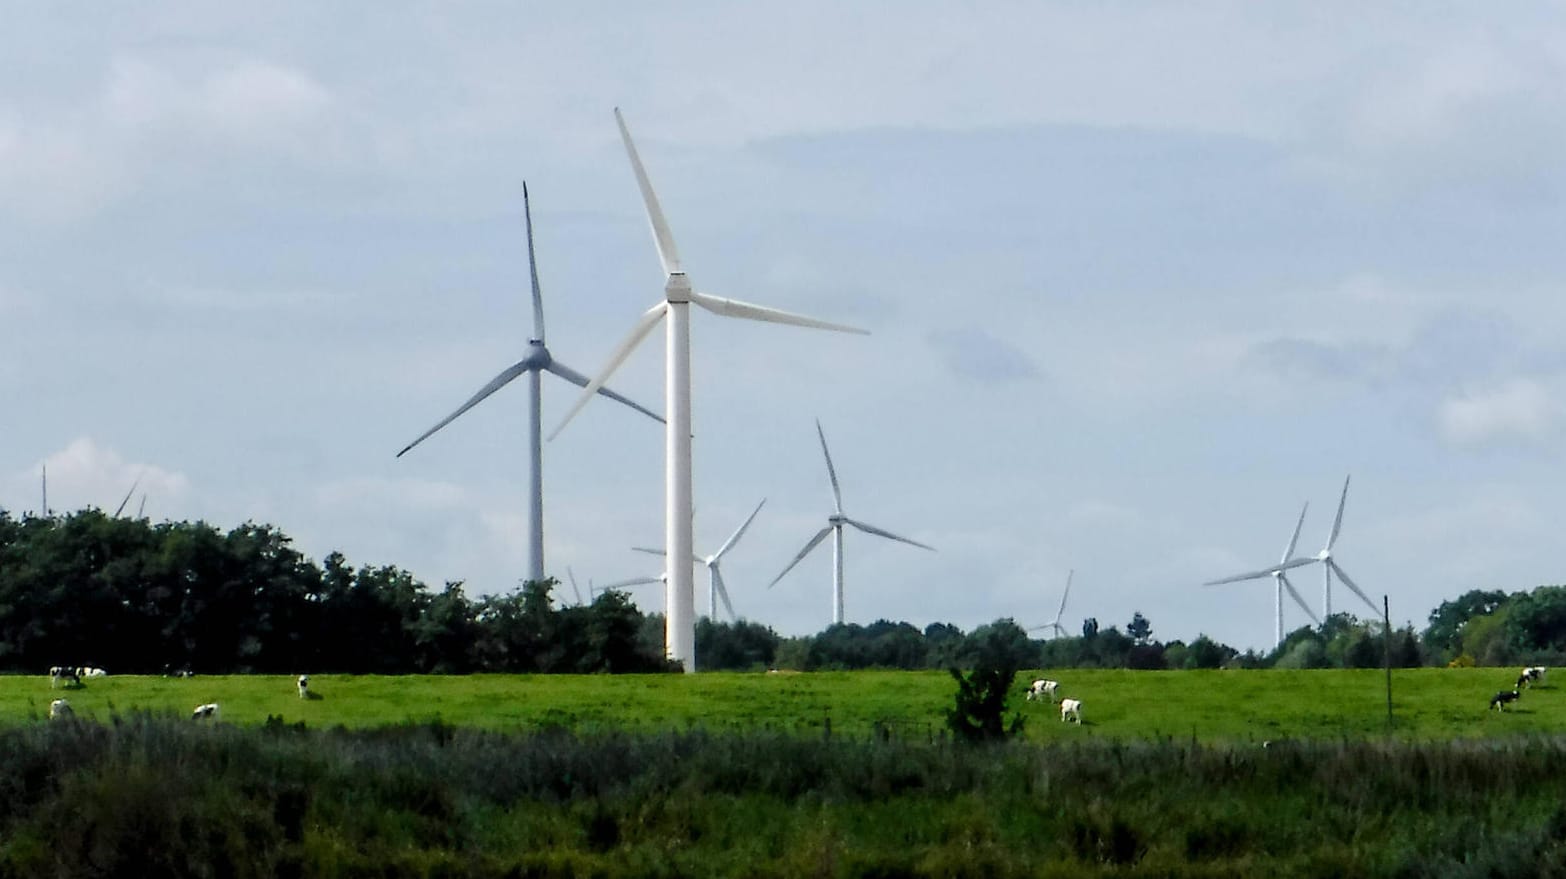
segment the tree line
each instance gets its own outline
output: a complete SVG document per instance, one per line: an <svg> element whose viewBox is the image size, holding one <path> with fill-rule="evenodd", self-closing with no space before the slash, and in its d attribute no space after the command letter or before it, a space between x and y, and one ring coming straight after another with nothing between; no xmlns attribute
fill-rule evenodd
<svg viewBox="0 0 1566 879"><path fill-rule="evenodd" d="M249 522L224 532L205 522L149 522L88 509L64 515L12 517L0 509L0 671L30 671L61 664L100 666L117 673L152 674L186 669L200 673L572 673L672 671L663 654L663 616L641 612L622 591L602 591L589 603L565 604L554 580L526 583L506 594L470 598L458 581L435 590L395 566L352 565L336 551L317 564L297 551L283 531ZM1528 591L1475 590L1435 608L1423 633L1408 626L1386 633L1380 623L1337 613L1319 626L1298 628L1271 652L1240 651L1202 634L1191 640L1158 641L1149 620L1137 612L1123 630L1086 618L1078 636L1036 640L1009 618L966 631L940 621L920 628L905 621L834 625L814 635L785 638L761 623L700 620L695 632L702 669L937 669L972 666L979 654L1000 651L1014 668L1100 667L1141 669L1379 667L1389 654L1394 666L1560 664L1566 657L1566 587L1544 586Z"/></svg>

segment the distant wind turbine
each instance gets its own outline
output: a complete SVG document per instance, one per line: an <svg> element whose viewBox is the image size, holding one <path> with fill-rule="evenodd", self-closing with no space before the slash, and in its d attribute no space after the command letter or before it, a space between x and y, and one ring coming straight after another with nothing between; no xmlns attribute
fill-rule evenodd
<svg viewBox="0 0 1566 879"><path fill-rule="evenodd" d="M819 419L816 424L834 496L835 510L828 518L828 524L812 537L786 567L768 585L769 590L831 533L833 537L834 570L833 587L833 624L840 624L844 621L843 552L843 526L847 524L867 533L933 551L932 547L851 518L843 513L840 487Z"/></svg>
<svg viewBox="0 0 1566 879"><path fill-rule="evenodd" d="M1287 578L1285 571L1317 562L1318 558L1313 556L1293 557L1294 552L1308 506L1308 502L1303 508L1299 519L1279 564L1264 569L1207 582L1206 587L1263 578L1270 576L1275 582L1276 632L1275 644L1282 645L1284 638L1283 605L1283 593L1286 589L1289 594L1313 621L1319 626L1321 622Z"/></svg>
<svg viewBox="0 0 1566 879"><path fill-rule="evenodd" d="M134 480L130 488L114 512L113 518L118 518L134 493L142 475L138 474ZM142 500L144 504L145 496Z"/></svg>
<svg viewBox="0 0 1566 879"><path fill-rule="evenodd" d="M42 465L41 482L42 506L42 516L47 519L49 515L49 508L47 500L47 468L46 463Z"/></svg>
<svg viewBox="0 0 1566 879"><path fill-rule="evenodd" d="M587 387L589 383L586 377L555 359L546 346L541 291L536 264L528 191L525 182L523 188L533 312L533 335L526 354L522 359L499 374L456 410L398 452L400 457L512 380L524 374L529 377L529 466L530 470L529 513L529 581L541 582L544 578L540 379L541 373L547 371L580 387ZM661 422L663 418L642 406L605 387L600 382L588 391L599 393Z"/></svg>
<svg viewBox="0 0 1566 879"><path fill-rule="evenodd" d="M1035 631L1049 628L1053 637L1063 637L1067 632L1061 623L1070 589L1074 570L1068 570L1068 576L1059 609L1056 616L1052 621L1030 628L1029 631Z"/></svg>
<svg viewBox="0 0 1566 879"><path fill-rule="evenodd" d="M666 340L665 552L669 570L666 581L666 654L689 672L696 671L694 592L691 566L673 561L693 556L692 526L691 397L689 306L695 304L717 315L862 334L866 331L756 305L696 292L684 270L672 234L618 107L615 116L646 210L665 277L662 300L645 312L550 437L554 438L664 317L668 317Z"/></svg>
<svg viewBox="0 0 1566 879"><path fill-rule="evenodd" d="M706 556L693 555L693 562L705 565L709 572L708 618L717 620L717 602L720 597L731 621L737 621L738 617L734 610L720 571L719 563L723 556L731 550L752 522L767 500L763 499L748 517L714 554ZM665 555L664 550L644 547L632 547L637 551L661 556Z"/></svg>
<svg viewBox="0 0 1566 879"><path fill-rule="evenodd" d="M1330 617L1332 613L1331 590L1333 573L1369 606L1373 612L1379 614L1382 610L1356 585L1333 559L1332 550L1340 532L1350 477L1346 477L1335 519L1325 546L1314 559L1324 564L1324 616Z"/></svg>

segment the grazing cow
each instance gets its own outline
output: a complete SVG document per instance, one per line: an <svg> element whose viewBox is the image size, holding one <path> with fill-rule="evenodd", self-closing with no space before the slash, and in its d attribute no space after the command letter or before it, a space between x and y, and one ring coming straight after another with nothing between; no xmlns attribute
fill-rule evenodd
<svg viewBox="0 0 1566 879"><path fill-rule="evenodd" d="M1081 716L1081 701L1076 699L1062 699L1060 703L1061 713L1061 719L1063 723L1069 719L1080 725L1082 721Z"/></svg>
<svg viewBox="0 0 1566 879"><path fill-rule="evenodd" d="M1531 687L1534 683L1542 683L1543 681L1546 669L1540 665L1535 667L1527 667L1523 669L1519 678L1517 686L1520 687L1526 685Z"/></svg>
<svg viewBox="0 0 1566 879"><path fill-rule="evenodd" d="M60 685L68 687L81 687L81 679L75 668L55 666L50 668L51 690Z"/></svg>
<svg viewBox="0 0 1566 879"><path fill-rule="evenodd" d="M298 695L302 699L309 699L309 675L300 675L297 680Z"/></svg>
<svg viewBox="0 0 1566 879"><path fill-rule="evenodd" d="M1516 702L1519 698L1519 691L1515 689L1510 691L1501 691L1491 698L1489 704L1489 708L1499 711L1504 711L1506 703Z"/></svg>
<svg viewBox="0 0 1566 879"><path fill-rule="evenodd" d="M217 703L206 703L195 708L192 714L192 719L199 720L217 720L220 716L220 705Z"/></svg>
<svg viewBox="0 0 1566 879"><path fill-rule="evenodd" d="M1047 697L1053 703L1058 687L1058 681L1040 679L1032 682L1025 697L1027 701L1032 701Z"/></svg>
<svg viewBox="0 0 1566 879"><path fill-rule="evenodd" d="M70 705L66 699L61 698L54 700L50 703L49 714L49 718L53 720L65 718L72 716L73 712Z"/></svg>
<svg viewBox="0 0 1566 879"><path fill-rule="evenodd" d="M106 677L108 674L105 669L92 667L77 668L77 675L82 678L93 678Z"/></svg>

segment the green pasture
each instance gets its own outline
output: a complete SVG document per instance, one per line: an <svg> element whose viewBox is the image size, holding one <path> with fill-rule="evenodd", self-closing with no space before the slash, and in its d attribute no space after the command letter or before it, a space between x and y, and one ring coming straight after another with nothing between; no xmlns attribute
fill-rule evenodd
<svg viewBox="0 0 1566 879"><path fill-rule="evenodd" d="M312 675L313 700L299 700L292 676L199 676L187 679L129 676L89 679L81 689L51 690L47 676L0 676L0 726L41 722L53 697L67 697L78 716L104 721L133 711L187 715L197 704L219 702L224 722L257 726L274 716L309 726L360 728L431 721L497 731L532 730L553 725L580 731L705 729L716 731L766 730L811 735L868 736L880 728L901 739L940 736L956 685L945 672L868 671L848 672L593 676L548 675L398 676ZM1385 676L1381 670L1240 670L1204 671L1061 670L1018 674L1011 706L1027 718L1025 737L1038 742L1087 738L1200 740L1204 742L1360 738L1388 733ZM1524 693L1506 713L1486 710L1489 697L1514 683L1516 669L1402 669L1393 671L1394 735L1429 740L1566 731L1566 688L1549 681ZM1084 725L1062 724L1056 706L1024 701L1024 687L1040 675L1061 681L1060 695L1083 700Z"/></svg>

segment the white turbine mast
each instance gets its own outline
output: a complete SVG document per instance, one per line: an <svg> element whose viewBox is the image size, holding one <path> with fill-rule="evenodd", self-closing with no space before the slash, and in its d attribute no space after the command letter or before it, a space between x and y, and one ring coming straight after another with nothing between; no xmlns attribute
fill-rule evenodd
<svg viewBox="0 0 1566 879"><path fill-rule="evenodd" d="M721 600L731 621L737 622L739 618L733 608L730 596L723 581L719 564L722 557L730 551L744 533L766 502L765 497L741 525L730 536L715 553L706 556L692 555L693 562L704 565L709 571L709 587L707 616L713 620L717 620L717 601ZM631 547L635 551L664 556L665 550L645 547Z"/></svg>
<svg viewBox="0 0 1566 879"><path fill-rule="evenodd" d="M816 424L834 497L834 511L828 518L828 524L813 536L780 573L768 585L769 590L831 533L833 537L834 567L832 602L833 624L844 623L844 577L843 526L847 524L867 533L933 551L933 547L895 534L875 526L846 516L843 511L840 487L819 419Z"/></svg>
<svg viewBox="0 0 1566 879"><path fill-rule="evenodd" d="M508 383L525 373L529 379L529 424L528 429L530 485L529 496L529 555L527 580L541 582L544 578L540 374L547 371L579 387L587 387L589 379L554 358L546 346L541 291L536 264L528 191L524 182L523 191L533 312L533 335L523 358L499 374L457 409L397 453L400 457ZM663 417L605 387L597 386L593 390L662 423Z"/></svg>
<svg viewBox="0 0 1566 879"><path fill-rule="evenodd" d="M1313 556L1293 557L1294 552L1308 506L1307 502L1302 509L1299 519L1279 564L1263 569L1207 582L1204 586L1211 586L1271 577L1275 584L1276 633L1274 645L1282 645L1284 638L1283 607L1283 594L1285 590L1318 626L1322 623L1287 578L1287 570L1317 562L1318 558Z"/></svg>
<svg viewBox="0 0 1566 879"><path fill-rule="evenodd" d="M1334 560L1332 551L1340 532L1351 474L1345 479L1336 516L1325 546L1313 560L1322 562L1324 566L1324 618L1332 615L1331 587L1334 574L1369 606L1374 614L1380 614L1382 610L1364 593Z"/></svg>
<svg viewBox="0 0 1566 879"><path fill-rule="evenodd" d="M782 311L700 293L694 290L681 262L671 232L618 107L614 110L616 121L644 203L665 278L662 300L644 313L552 434L553 439L663 318L667 315L666 360L665 550L668 569L666 592L666 651L669 658L681 663L686 672L696 671L693 578L690 566L673 560L692 558L691 396L689 306L693 303L718 315L862 334L866 331Z"/></svg>
<svg viewBox="0 0 1566 879"><path fill-rule="evenodd" d="M1065 608L1075 569L1068 571L1068 576L1060 605L1056 616L1052 621L1030 628L1029 631L1034 631L1046 629L1051 630L1051 636L1055 638L1064 636L1066 632L1061 622L1063 618Z"/></svg>

